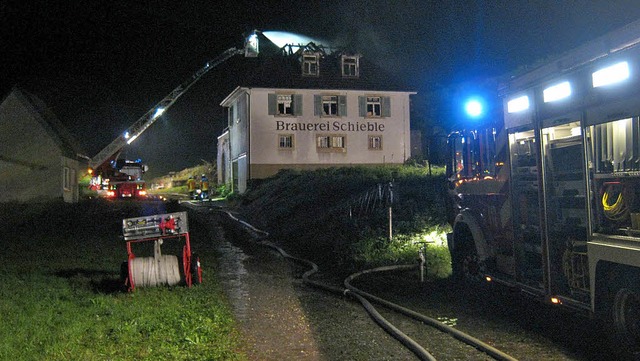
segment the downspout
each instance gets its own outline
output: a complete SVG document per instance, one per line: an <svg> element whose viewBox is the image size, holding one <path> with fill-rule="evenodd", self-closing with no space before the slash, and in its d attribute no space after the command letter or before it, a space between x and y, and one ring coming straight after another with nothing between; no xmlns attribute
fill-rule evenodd
<svg viewBox="0 0 640 361"><path fill-rule="evenodd" d="M247 119L246 118L247 128L247 150L246 154L247 162L246 178L245 183L245 189L246 191L248 181L251 179L251 152L252 154L251 131L251 90L250 88L246 90L246 98L245 96Z"/></svg>
<svg viewBox="0 0 640 361"><path fill-rule="evenodd" d="M407 95L407 99L405 103L403 103L403 118L404 116L403 123L404 138L403 151L403 163L408 159L407 156L407 127L409 122L410 116L408 116L407 112L410 107L407 103L409 102L409 98ZM409 140L408 144L410 149L411 140L409 134Z"/></svg>

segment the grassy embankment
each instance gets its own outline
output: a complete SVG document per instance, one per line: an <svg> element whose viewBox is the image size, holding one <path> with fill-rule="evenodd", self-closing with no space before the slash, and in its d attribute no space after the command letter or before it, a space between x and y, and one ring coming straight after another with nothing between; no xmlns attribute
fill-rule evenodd
<svg viewBox="0 0 640 361"><path fill-rule="evenodd" d="M148 190L151 195L172 195L181 194L188 197L187 181L189 177L194 177L199 184L202 174L205 174L209 179L211 190L214 190L215 180L215 169L213 165L205 162L206 163L197 166L186 168L169 176L162 176L148 181Z"/></svg>
<svg viewBox="0 0 640 361"><path fill-rule="evenodd" d="M212 264L215 256L210 248L201 246L207 235L192 235L193 248L198 251L204 266L205 283L189 289L181 286L138 289L133 293L124 292L119 281L120 264L126 257L126 244L121 238L121 218L167 212L159 202L156 209L137 209L134 203L122 203L115 207L105 207L98 201L69 205L56 203L40 205L0 204L0 219L4 220L0 232L0 345L0 360L119 360L130 359L163 360L245 359L243 355L236 352L239 342L230 310L213 276L208 277L206 264Z"/></svg>
<svg viewBox="0 0 640 361"><path fill-rule="evenodd" d="M269 232L272 240L281 245L290 253L300 255L322 264L327 264L349 270L382 265L416 263L418 258L418 250L426 245L426 253L428 276L435 278L449 277L451 271L450 258L446 243L446 232L451 228L447 225L444 198L444 178L442 169L435 169L431 177L425 168L413 166L334 168L314 171L284 171L273 177L252 186L251 191L241 197L233 196L230 202L238 206L250 221ZM384 202L377 201L378 190L377 185L381 185L383 196L393 178L392 227L394 236L389 241L388 208Z"/></svg>

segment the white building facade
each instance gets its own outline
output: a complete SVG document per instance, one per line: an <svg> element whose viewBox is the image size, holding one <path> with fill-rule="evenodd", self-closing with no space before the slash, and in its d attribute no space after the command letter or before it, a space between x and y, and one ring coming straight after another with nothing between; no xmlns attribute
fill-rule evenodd
<svg viewBox="0 0 640 361"><path fill-rule="evenodd" d="M409 91L357 90L359 77L352 76L356 89L348 89L349 80L348 76L335 88L323 88L324 83L335 85L339 82L319 82L319 76L305 76L303 67L302 74L298 74L304 87L281 88L277 87L238 87L220 104L227 109L228 127L218 139L218 182L232 184L235 191L242 193L246 191L248 181L272 176L282 169L309 169L361 165L403 164L409 157L411 151L410 140L410 95L415 94ZM304 80L310 80L315 87L307 87Z"/></svg>

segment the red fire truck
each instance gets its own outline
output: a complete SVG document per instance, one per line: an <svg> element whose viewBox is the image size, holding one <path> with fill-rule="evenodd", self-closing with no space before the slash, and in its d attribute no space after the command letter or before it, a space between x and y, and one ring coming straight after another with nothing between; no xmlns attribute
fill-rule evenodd
<svg viewBox="0 0 640 361"><path fill-rule="evenodd" d="M453 230L449 240L454 275L461 280L480 282L489 281L510 286L551 303L569 307L608 321L620 350L632 359L640 354L640 20L569 52L554 60L504 82L498 91L503 103L500 119L482 129L456 131L450 135L448 170L450 217Z"/></svg>

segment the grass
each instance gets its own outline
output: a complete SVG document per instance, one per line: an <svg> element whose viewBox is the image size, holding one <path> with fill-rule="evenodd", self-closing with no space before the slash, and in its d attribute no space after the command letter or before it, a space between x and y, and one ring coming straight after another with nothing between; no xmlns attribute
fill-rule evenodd
<svg viewBox="0 0 640 361"><path fill-rule="evenodd" d="M126 257L126 245L120 238L122 218L173 211L161 203L154 204L120 203L107 207L99 201L72 205L53 203L34 205L12 204L0 205L3 226L0 230L0 273L2 281L0 285L0 359L25 360L242 360L246 357L238 351L240 343L231 312L213 275L208 272L206 265L214 262L213 250L204 247L205 236L192 233L192 247L198 251L204 267L204 284L191 288L177 287L140 288L132 293L124 292L120 282L120 264Z"/></svg>
<svg viewBox="0 0 640 361"><path fill-rule="evenodd" d="M444 177L442 169L435 169L431 176L426 168L415 166L385 166L375 167L331 168L312 171L285 170L273 177L252 185L248 194L233 199L250 222L269 232L272 240L284 246L288 251L321 264L326 263L349 270L381 265L417 262L419 249L426 246L426 257L430 277L441 278L448 277L451 272L450 258L446 243L446 234L450 229L447 223L444 198ZM392 180L394 197L393 210L393 240L388 240L388 207L382 202L375 203L364 194L376 193L378 184L385 188ZM362 204L372 204L368 208Z"/></svg>

